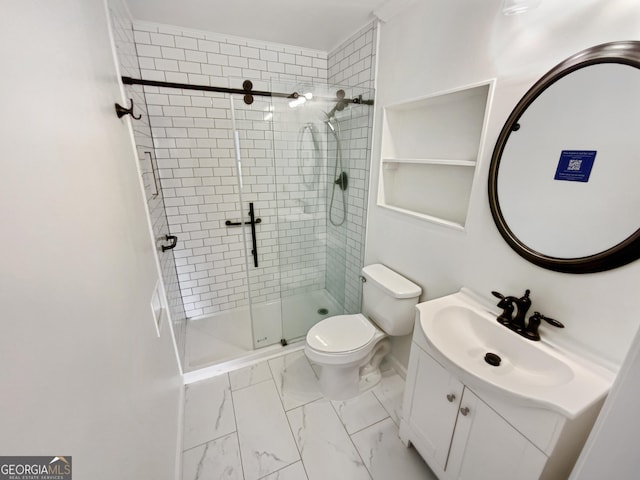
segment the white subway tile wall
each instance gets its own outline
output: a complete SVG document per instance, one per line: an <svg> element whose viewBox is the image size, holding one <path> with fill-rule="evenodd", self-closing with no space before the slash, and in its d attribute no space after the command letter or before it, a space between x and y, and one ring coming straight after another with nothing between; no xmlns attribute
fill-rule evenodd
<svg viewBox="0 0 640 480"><path fill-rule="evenodd" d="M375 88L375 71L377 36L377 23L374 22L365 26L350 37L328 54L328 74L327 79L329 83L353 87L359 87L371 89Z"/></svg>
<svg viewBox="0 0 640 480"><path fill-rule="evenodd" d="M368 176L371 107L353 105L337 116L341 121L343 157L350 176L347 203L347 222L329 236L326 210L329 202L335 161L335 141L328 136L322 111L331 110L332 104L319 105L316 109L300 108L292 115L286 99L269 100L258 96L250 107L235 95L234 104L241 150L243 187L239 193L229 97L223 94L152 87L144 88L170 232L181 239L174 251L184 306L188 318L205 315L248 304L244 254L252 249L250 234L241 227L225 227L225 220L247 221L249 202L253 202L256 216L262 218L257 230L259 268L249 267L252 300L256 303L267 302L288 295L330 287L336 299L349 305L349 312L360 309L360 284L358 277L362 262ZM300 48L134 21L134 35L142 78L167 81L240 88L244 78L252 81L254 90L293 91L332 96L337 88L326 89L331 61L338 76L343 61L356 53L363 56L341 78L350 84L348 95L372 98L375 26L364 28L331 54ZM302 128L312 123L319 133L315 148L311 132ZM334 197L334 209L343 207L339 189ZM330 269L327 264L333 257L336 267Z"/></svg>
<svg viewBox="0 0 640 480"><path fill-rule="evenodd" d="M243 169L242 207L239 200L230 105L224 94L146 87L147 100L170 228L182 240L175 252L184 305L189 317L204 315L244 305L249 301L244 259L245 250L252 251L251 238L242 227L225 227L225 220L246 221L249 202L253 202L255 211L262 222L256 227L260 267L249 269L252 299L256 304L280 298L280 281L289 281L299 288L323 288L324 271L307 258L302 262L301 253L308 249L317 257L319 251L300 235L307 226L296 221L296 229L279 227L274 157L274 135L292 145L285 128L292 128L283 122L271 123L274 115L272 103L258 96L250 107L234 97ZM326 82L326 53L267 44L206 33L178 31L171 27L136 24L136 37L141 63L148 67L142 77L210 85L240 87L243 79L252 79L255 89L270 90L270 80L275 78L307 83ZM297 187L288 178L280 176L280 200L286 208ZM285 267L279 270L278 231L283 232L286 248ZM285 209L281 214L285 222L288 213ZM286 268L292 265L306 268Z"/></svg>
<svg viewBox="0 0 640 480"><path fill-rule="evenodd" d="M347 199L347 221L344 226L338 228L328 225L327 274L327 288L337 300L341 292L346 313L360 312L362 290L359 278L364 259L364 252L370 165L372 124L373 120L373 107L351 105L348 109L351 115L344 118L338 113L342 135L343 153L350 177ZM375 65L377 38L377 23L372 23L362 28L328 55L328 83L349 86L349 96L362 95L364 100L373 99L375 83ZM330 274L335 271L344 273L342 279L334 277ZM339 231L345 227L346 232ZM340 264L345 266L341 271Z"/></svg>
<svg viewBox="0 0 640 480"><path fill-rule="evenodd" d="M327 128L324 122L326 117L324 112L331 108L332 103L309 104L293 110L285 103L274 104L275 161L277 192L277 205L279 217L279 235L278 239L280 259L281 293L283 297L324 289L326 268L326 245L327 173ZM299 85L297 90L305 93L311 91L317 96L332 97L335 93L323 86ZM273 82L273 88L280 91L288 87L284 84ZM287 312L283 310L285 337L287 332Z"/></svg>
<svg viewBox="0 0 640 480"><path fill-rule="evenodd" d="M154 237L160 242L169 232L160 184L154 173L156 159L145 97L141 86L125 86L125 94L134 101L134 113L143 117L132 122L137 154L148 208L150 215ZM133 23L126 7L121 0L108 0L109 8L117 57L121 74L136 78L140 77L140 67L134 38ZM175 339L180 359L184 361L186 336L186 317L179 285L173 253L171 250L164 252L159 251L160 265Z"/></svg>

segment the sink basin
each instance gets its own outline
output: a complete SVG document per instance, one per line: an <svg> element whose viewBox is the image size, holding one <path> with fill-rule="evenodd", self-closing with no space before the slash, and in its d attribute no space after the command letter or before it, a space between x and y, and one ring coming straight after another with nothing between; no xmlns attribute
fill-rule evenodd
<svg viewBox="0 0 640 480"><path fill-rule="evenodd" d="M549 345L544 341L536 342L525 339L495 321L498 313L486 305L475 294L464 288L458 293L417 305L419 322L428 344L435 352L438 360L455 370L461 380L469 386L487 390L529 404L536 404L556 411L570 418L574 418L591 405L605 396L610 388L613 378L611 373L591 362ZM501 362L496 366L484 360L487 353L498 355Z"/></svg>

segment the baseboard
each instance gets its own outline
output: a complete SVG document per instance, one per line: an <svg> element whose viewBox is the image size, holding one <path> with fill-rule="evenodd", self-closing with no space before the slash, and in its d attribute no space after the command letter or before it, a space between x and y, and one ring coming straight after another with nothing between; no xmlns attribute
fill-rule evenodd
<svg viewBox="0 0 640 480"><path fill-rule="evenodd" d="M406 380L407 370L406 366L403 365L396 357L390 354L385 357L384 362L389 366L394 369L403 380ZM384 367L381 368L384 370Z"/></svg>

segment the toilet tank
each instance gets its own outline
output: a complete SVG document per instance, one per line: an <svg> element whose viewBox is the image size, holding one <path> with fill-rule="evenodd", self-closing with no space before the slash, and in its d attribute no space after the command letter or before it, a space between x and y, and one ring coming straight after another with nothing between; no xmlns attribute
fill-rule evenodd
<svg viewBox="0 0 640 480"><path fill-rule="evenodd" d="M420 287L409 280L381 264L366 265L362 270L362 274L365 279L363 286L363 313L389 335L396 336L408 335L412 331L415 315L415 306L422 291Z"/></svg>

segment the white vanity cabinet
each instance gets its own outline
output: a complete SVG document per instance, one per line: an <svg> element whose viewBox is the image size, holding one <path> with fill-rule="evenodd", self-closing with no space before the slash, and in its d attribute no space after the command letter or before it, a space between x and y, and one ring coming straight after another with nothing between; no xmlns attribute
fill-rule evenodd
<svg viewBox="0 0 640 480"><path fill-rule="evenodd" d="M547 460L546 455L537 448L525 437L495 412L468 388L456 379L422 349L414 344L407 384L413 383L412 389L405 391L404 415L408 418L401 423L400 436L405 443L411 442L440 479L494 480L533 480L538 479Z"/></svg>
<svg viewBox="0 0 640 480"><path fill-rule="evenodd" d="M413 443L425 458L429 457L437 465L444 470L446 465L453 431L457 418L464 389L464 385L457 380L442 367L418 347L412 353L412 363L408 374L414 381L413 386L411 408L406 410L409 414L412 429L415 434ZM411 394L405 390L405 397ZM420 375L415 374L419 371Z"/></svg>
<svg viewBox="0 0 640 480"><path fill-rule="evenodd" d="M413 445L440 480L530 480L545 479L560 480L568 477L602 403L575 419L569 419L556 412L540 408L512 404L494 395L465 385L445 367L437 352L429 346L417 322L416 324L407 375L399 437L407 445Z"/></svg>

